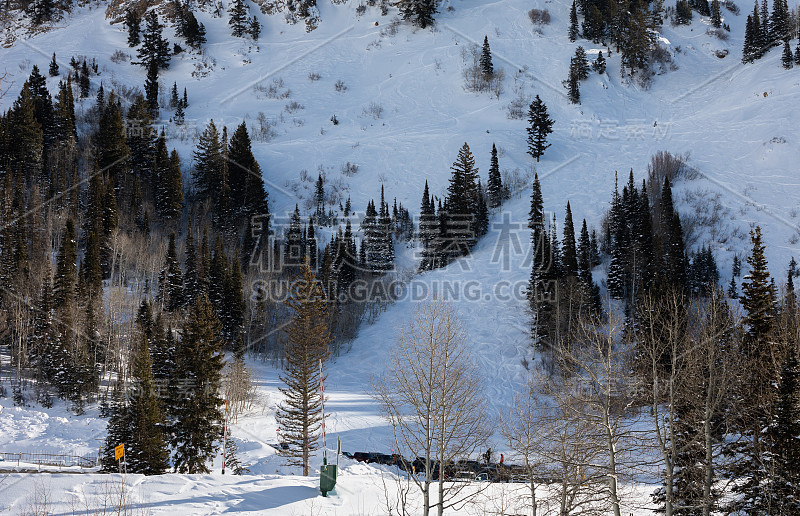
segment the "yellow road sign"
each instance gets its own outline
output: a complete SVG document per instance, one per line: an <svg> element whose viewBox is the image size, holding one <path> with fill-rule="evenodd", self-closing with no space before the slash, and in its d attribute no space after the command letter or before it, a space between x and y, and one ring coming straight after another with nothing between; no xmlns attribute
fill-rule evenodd
<svg viewBox="0 0 800 516"><path fill-rule="evenodd" d="M123 458L124 452L124 444L119 444L121 445L116 446L114 450L115 454L115 460L119 461L122 456Z"/></svg>

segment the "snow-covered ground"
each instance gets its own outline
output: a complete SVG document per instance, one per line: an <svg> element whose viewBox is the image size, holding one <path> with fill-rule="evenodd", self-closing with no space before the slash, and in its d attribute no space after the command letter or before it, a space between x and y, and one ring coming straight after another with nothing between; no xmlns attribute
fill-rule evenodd
<svg viewBox="0 0 800 516"><path fill-rule="evenodd" d="M678 68L655 77L649 90L619 78L619 53L606 54L609 69L603 77L593 73L581 85L581 105L569 104L561 81L566 79L569 59L578 43L586 46L591 59L601 49L584 40L571 44L566 37L570 1L459 0L439 14L435 31L392 25L396 10L382 18L377 7L356 18L354 0L342 5L320 2L322 22L317 30L306 34L303 24L288 26L281 16L259 16L264 26L259 43L230 38L227 19L197 14L209 32L203 55L181 53L161 77L165 97L173 82L188 89L189 104L183 129L169 123L170 109L161 110L188 172L194 140L210 118L232 129L244 119L253 130L261 112L274 126L270 141L254 141L254 152L264 172L273 212L281 214L310 199L318 172L325 172L328 190L335 188L359 210L385 186L387 194L417 214L425 180L435 195L444 194L458 147L468 141L485 183L492 143L499 147L501 169L518 172L528 185L535 170L541 179L546 209L561 223L568 199L578 226L582 218L596 228L609 203L617 170L623 183L631 167L641 182L651 155L660 150L687 154L699 177L676 185L676 198L685 220L698 211L718 209L724 221L714 229L700 229L697 246L709 241L717 253L723 282L729 279L732 256L747 254L749 227L761 225L772 270L780 280L791 256L800 256L798 217L800 211L798 71L781 69L779 48L751 66L740 63L745 16L722 12L733 33L727 42L705 34L707 24L696 15L692 26L663 27L663 41ZM372 324L362 327L349 352L329 365L328 446L340 437L344 451L392 451L391 433L370 393L371 375L380 373L397 328L408 320L416 300L446 287L467 330L473 356L481 370L494 417L500 417L528 374L521 361L531 359L522 286L528 278L528 188L518 192L492 219L491 231L467 260L415 277L405 295ZM277 441L274 412L279 399L277 370L269 364L251 363L259 387L257 404L232 427L250 476L221 475L219 462L211 475L127 476L128 497L148 513L385 514L383 482L391 473L343 459L338 487L327 500L318 496L316 477L304 478L283 464L269 444ZM0 107L8 110L34 63L44 72L54 50L65 75L71 55L97 59L105 89L144 84L144 69L109 59L116 48L135 56L120 25L109 26L102 9L78 9L56 29L0 49L0 61L13 82ZM14 407L10 399L0 399L0 451L46 451L80 455L96 452L106 432L95 406L74 417L59 401L52 409ZM49 475L0 474L0 513L24 513L49 491L53 514L80 513L119 492L118 476L56 473ZM507 119L507 105L519 94L542 97L556 123L549 148L538 165L526 153L526 121ZM504 92L498 97L464 91L462 74L472 45L480 42L489 37L496 67L505 70ZM462 509L463 514L490 512L509 486L493 486L482 505ZM549 9L553 21L536 32L526 14L532 7ZM652 486L628 486L634 500L644 501ZM346 162L358 164L355 176L341 173ZM401 250L402 263L411 267L411 250ZM714 55L720 49L730 50L724 59ZM504 451L499 436L492 448ZM54 92L58 77L47 81Z"/></svg>

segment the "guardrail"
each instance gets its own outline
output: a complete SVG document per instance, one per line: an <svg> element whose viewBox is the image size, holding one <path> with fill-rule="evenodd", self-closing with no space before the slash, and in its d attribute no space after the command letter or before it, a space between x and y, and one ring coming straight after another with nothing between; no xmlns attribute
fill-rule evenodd
<svg viewBox="0 0 800 516"><path fill-rule="evenodd" d="M16 463L18 467L21 463L30 464L64 467L94 468L98 465L98 457L93 455L82 456L62 454L31 452L6 452L0 451L0 468L4 465Z"/></svg>

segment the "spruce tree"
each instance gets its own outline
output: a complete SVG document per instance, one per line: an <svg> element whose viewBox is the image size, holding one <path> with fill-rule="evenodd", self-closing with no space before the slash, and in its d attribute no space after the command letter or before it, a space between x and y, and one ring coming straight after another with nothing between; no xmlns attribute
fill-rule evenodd
<svg viewBox="0 0 800 516"><path fill-rule="evenodd" d="M77 245L75 229L73 220L71 218L66 220L64 233L58 254L56 264L53 293L53 304L56 309L74 306L75 298L75 292L77 280Z"/></svg>
<svg viewBox="0 0 800 516"><path fill-rule="evenodd" d="M147 14L146 21L146 26L142 38L142 45L137 54L140 64L148 70L150 69L151 62L155 62L158 69L165 69L169 67L170 55L169 42L162 36L163 26L159 21L157 12L152 10Z"/></svg>
<svg viewBox="0 0 800 516"><path fill-rule="evenodd" d="M261 33L262 27L255 14L250 21L249 27L249 31L250 35L254 41L258 41Z"/></svg>
<svg viewBox="0 0 800 516"><path fill-rule="evenodd" d="M505 197L503 188L502 179L500 172L496 146L493 142L491 154L491 158L489 170L489 176L487 184L487 191L489 198L489 208L498 208L502 203Z"/></svg>
<svg viewBox="0 0 800 516"><path fill-rule="evenodd" d="M176 471L182 473L209 473L207 463L216 453L218 440L222 427L223 416L221 407L224 402L220 394L221 372L224 365L219 322L207 295L200 295L190 310L177 347L175 370L170 380L170 390L174 398L174 404L171 415L170 443L174 451L174 466Z"/></svg>
<svg viewBox="0 0 800 516"><path fill-rule="evenodd" d="M565 220L563 232L562 265L566 276L578 276L578 261L574 225L570 205L567 201Z"/></svg>
<svg viewBox="0 0 800 516"><path fill-rule="evenodd" d="M772 364L772 357L781 355L774 337L775 322L776 294L768 272L765 250L761 237L761 229L757 226L751 233L752 250L747 260L751 270L742 284L742 293L739 299L745 314L742 321L745 331L741 346L744 365L749 374L739 382L732 401L738 405L733 424L743 437L740 442L728 444L728 451L740 454L740 459L729 467L729 475L743 480L733 487L733 492L742 495L741 509L750 512L769 512L767 505L770 480L765 458L768 451L766 429L770 423L774 394L772 385L778 380Z"/></svg>
<svg viewBox="0 0 800 516"><path fill-rule="evenodd" d="M157 118L159 111L158 95L159 93L159 85L158 81L159 71L158 63L153 59L148 66L146 80L144 86L145 95L150 113L153 118Z"/></svg>
<svg viewBox="0 0 800 516"><path fill-rule="evenodd" d="M548 115L546 106L537 94L534 99L529 108L529 116L528 120L529 126L527 130L528 134L528 153L538 161L545 151L551 144L547 143L547 137L552 131L552 127L554 122Z"/></svg>
<svg viewBox="0 0 800 516"><path fill-rule="evenodd" d="M127 408L129 414L127 419L130 423L130 441L126 443L126 460L128 464L128 471L148 475L161 474L165 472L169 466L169 453L163 432L163 419L156 392L149 347L147 337L143 335L140 340L139 347L134 360L132 374L132 387Z"/></svg>
<svg viewBox="0 0 800 516"><path fill-rule="evenodd" d="M248 16L247 6L245 5L244 0L234 0L229 9L229 24L231 27L233 37L242 37L247 30Z"/></svg>
<svg viewBox="0 0 800 516"><path fill-rule="evenodd" d="M451 229L446 251L446 259L449 261L459 256L466 256L478 238L475 226L475 219L478 209L478 170L475 166L475 160L466 141L459 151L457 158L451 167L452 172L448 189L447 203L448 223Z"/></svg>
<svg viewBox="0 0 800 516"><path fill-rule="evenodd" d="M769 449L766 455L767 469L770 473L769 494L765 509L770 513L783 515L800 514L800 366L796 352L790 349L783 364L771 422L767 431Z"/></svg>
<svg viewBox="0 0 800 516"><path fill-rule="evenodd" d="M606 69L606 62L604 57L602 51L599 51L596 60L592 63L592 67L597 73L601 75L605 73Z"/></svg>
<svg viewBox="0 0 800 516"><path fill-rule="evenodd" d="M422 247L422 254L419 267L420 271L430 270L434 268L437 244L436 238L438 233L435 209L435 205L429 193L429 188L426 180L421 203L419 226L419 237Z"/></svg>
<svg viewBox="0 0 800 516"><path fill-rule="evenodd" d="M322 365L330 355L329 345L332 340L327 323L327 309L324 293L306 259L291 287L291 294L285 303L293 313L291 321L285 328L284 350L285 368L280 378L286 386L279 389L284 396L276 415L279 426L282 442L287 448L282 451L289 459L289 464L302 466L302 474L308 477L310 454L319 447L317 442L322 421L321 406L323 402L319 386L324 380Z"/></svg>
<svg viewBox="0 0 800 516"><path fill-rule="evenodd" d="M108 472L121 472L120 461L115 460L115 446L125 445L125 460L127 455L132 438L132 428L131 415L127 405L127 397L122 379L118 379L115 383L109 404L110 415L107 427L107 433L101 457L102 470Z"/></svg>
<svg viewBox="0 0 800 516"><path fill-rule="evenodd" d="M491 52L488 40L488 36L485 36L483 45L479 65L480 63L481 71L485 78L492 78L494 73Z"/></svg>
<svg viewBox="0 0 800 516"><path fill-rule="evenodd" d="M570 11L570 22L568 34L569 40L572 42L576 41L578 34L578 20L577 13L576 4L575 0L573 0L572 5Z"/></svg>
<svg viewBox="0 0 800 516"><path fill-rule="evenodd" d="M125 22L126 27L127 25L128 35L127 43L129 47L134 47L139 45L140 41L140 29L141 19L137 11L133 9L129 9L126 11Z"/></svg>
<svg viewBox="0 0 800 516"><path fill-rule="evenodd" d="M567 82L566 80L567 96L571 103L580 104L580 81L577 62L574 56L570 61L570 67Z"/></svg>
<svg viewBox="0 0 800 516"><path fill-rule="evenodd" d="M56 55L54 52L49 67L49 74L51 77L55 77L59 75L59 67L56 60Z"/></svg>
<svg viewBox="0 0 800 516"><path fill-rule="evenodd" d="M177 260L175 233L170 233L166 257L164 266L159 277L159 298L164 308L171 312L176 310L183 306L183 282L182 273Z"/></svg>
<svg viewBox="0 0 800 516"><path fill-rule="evenodd" d="M575 51L574 60L575 58L575 68L577 76L579 80L584 80L588 78L589 74L589 64L585 50L582 46L578 46Z"/></svg>
<svg viewBox="0 0 800 516"><path fill-rule="evenodd" d="M784 69L792 69L794 62L794 57L792 52L788 41L784 41L784 46L781 61Z"/></svg>
<svg viewBox="0 0 800 516"><path fill-rule="evenodd" d="M721 20L720 7L719 0L712 0L710 5L711 15L711 22L713 27L717 28L721 28Z"/></svg>

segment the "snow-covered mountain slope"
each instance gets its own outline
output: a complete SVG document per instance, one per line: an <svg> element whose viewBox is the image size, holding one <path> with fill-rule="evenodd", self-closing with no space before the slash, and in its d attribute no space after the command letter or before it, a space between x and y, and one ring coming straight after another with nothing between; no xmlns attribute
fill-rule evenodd
<svg viewBox="0 0 800 516"><path fill-rule="evenodd" d="M688 154L698 178L676 184L678 205L686 219L717 209L722 223L696 231L696 245L711 243L718 255L723 281L730 277L730 258L748 252L747 230L756 223L762 227L773 272L780 279L791 256L799 255L800 182L797 178L800 72L781 68L779 48L750 66L740 62L745 16L722 12L732 31L727 42L706 34L707 22L696 17L692 26L663 27L662 41L677 68L654 77L648 90L620 78L619 55L584 40L570 43L567 38L569 1L543 2L461 0L444 5L434 30L416 30L370 7L358 18L353 0L340 6L320 1L321 25L309 34L303 24L287 25L281 16L258 15L264 26L259 43L231 37L226 19L198 13L209 32L202 54L177 55L161 78L164 98L173 82L188 89L189 106L183 128L170 123L171 109L161 111L188 175L194 140L210 118L231 128L244 120L252 130L266 121L274 135L261 141L255 135L253 150L264 171L273 212L283 213L309 200L318 171L325 172L328 188L352 199L354 209L361 209L384 188L416 214L426 179L435 195L443 195L458 148L468 141L485 183L492 142L500 149L500 168L529 182L535 170L542 181L545 206L561 224L568 199L578 225L583 217L596 228L613 191L616 170L624 183L631 167L640 181L652 154L661 150ZM391 433L370 395L370 375L380 373L396 328L407 321L418 297L448 287L467 332L497 418L527 377L521 360L531 358L524 297L519 289L528 278L528 188L521 189L492 219L492 229L469 258L414 278L405 295L373 323L362 327L349 352L329 367L329 447L340 436L345 450L391 451ZM266 514L308 514L314 480L293 478L267 443L276 441L274 410L278 400L278 372L270 366L253 363L262 401L233 427L245 461L256 475L277 475L243 480L219 476L178 476L159 481L134 477L149 497L148 511L207 513L262 510ZM65 73L72 55L97 59L105 89L142 86L146 74L141 67L110 60L116 49L135 57L121 25L109 25L102 8L79 8L49 32L28 38L21 34L12 47L0 49L0 61L13 82L0 107L9 108L35 63L42 71L55 51ZM48 441L64 448L95 450L104 425L90 409L87 416L13 408L7 399L0 404L0 447L44 448ZM347 463L336 499L324 502L325 514L381 513L379 495L346 495L382 488L379 474L369 467ZM508 119L508 104L519 95L542 97L556 123L545 156L536 164L526 153L526 121ZM505 71L504 92L497 96L464 91L463 70L471 64L470 49L486 35L490 40L495 67ZM569 59L578 43L586 47L591 59L601 48L609 63L606 75L593 74L581 84L581 105L569 104L561 81L566 79ZM20 512L35 480L13 477L16 487L0 492L0 508ZM99 490L103 478L59 476L52 480L52 489L79 493L86 478ZM526 14L533 7L549 9L552 23L536 29ZM411 249L400 250L403 264L412 267ZM341 172L347 162L359 165L355 175ZM715 52L724 48L730 52L722 59ZM47 81L54 92L58 77Z"/></svg>

